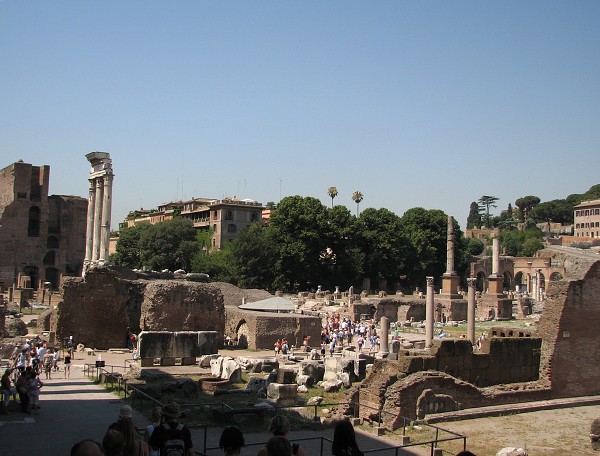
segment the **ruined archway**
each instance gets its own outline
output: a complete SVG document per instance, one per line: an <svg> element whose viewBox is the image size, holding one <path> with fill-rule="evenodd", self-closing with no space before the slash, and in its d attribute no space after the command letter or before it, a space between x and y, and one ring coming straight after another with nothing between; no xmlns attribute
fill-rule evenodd
<svg viewBox="0 0 600 456"><path fill-rule="evenodd" d="M485 291L485 287L486 279L485 274L482 270L477 274L476 279L476 291L480 291L481 292Z"/></svg>
<svg viewBox="0 0 600 456"><path fill-rule="evenodd" d="M507 291L511 291L513 287L513 280L512 275L509 271L505 271L503 274L503 290Z"/></svg>
<svg viewBox="0 0 600 456"><path fill-rule="evenodd" d="M550 282L557 282L564 279L561 273L557 272L553 272L550 276Z"/></svg>
<svg viewBox="0 0 600 456"><path fill-rule="evenodd" d="M237 342L239 347L246 348L248 347L248 339L250 331L247 323L245 320L241 320L238 324L236 331L236 336Z"/></svg>
<svg viewBox="0 0 600 456"><path fill-rule="evenodd" d="M57 290L59 286L60 277L60 273L58 269L54 267L49 267L45 269L45 281L51 283L51 289L53 290Z"/></svg>
<svg viewBox="0 0 600 456"><path fill-rule="evenodd" d="M523 283L524 277L524 276L523 272L518 271L515 275L514 280L515 288L516 290L521 292L526 291L526 284ZM525 285L525 288L522 287Z"/></svg>

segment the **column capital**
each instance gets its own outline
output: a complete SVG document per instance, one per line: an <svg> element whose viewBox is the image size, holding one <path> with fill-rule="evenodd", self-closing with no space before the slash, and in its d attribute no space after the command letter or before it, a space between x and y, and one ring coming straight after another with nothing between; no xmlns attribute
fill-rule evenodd
<svg viewBox="0 0 600 456"><path fill-rule="evenodd" d="M434 285L434 277L426 277L426 282L428 287Z"/></svg>
<svg viewBox="0 0 600 456"><path fill-rule="evenodd" d="M477 278L466 278L468 287L472 288L476 287Z"/></svg>

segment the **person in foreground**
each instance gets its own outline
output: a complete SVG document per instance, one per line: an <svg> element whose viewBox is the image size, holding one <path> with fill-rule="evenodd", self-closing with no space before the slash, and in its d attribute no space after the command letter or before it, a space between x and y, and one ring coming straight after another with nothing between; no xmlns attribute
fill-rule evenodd
<svg viewBox="0 0 600 456"><path fill-rule="evenodd" d="M185 454L189 456L194 456L195 454L189 428L178 421L181 413L179 405L175 402L168 402L163 408L163 415L165 423L154 429L149 441L150 447L154 450L160 450L160 455L177 454Z"/></svg>
<svg viewBox="0 0 600 456"><path fill-rule="evenodd" d="M223 450L224 454L228 456L239 456L242 448L245 444L242 432L238 427L233 426L229 426L223 430L220 439L219 443L219 447Z"/></svg>
<svg viewBox="0 0 600 456"><path fill-rule="evenodd" d="M290 424L288 419L283 415L277 415L272 418L269 428L269 432L272 436L277 437L284 437L286 440L290 431ZM305 456L304 449L297 444L290 444L292 450L292 454L296 456ZM265 456L269 455L267 446L258 452L257 456Z"/></svg>
<svg viewBox="0 0 600 456"><path fill-rule="evenodd" d="M338 422L335 428L332 446L332 456L364 456L364 454L358 447L353 425L348 420L343 420Z"/></svg>

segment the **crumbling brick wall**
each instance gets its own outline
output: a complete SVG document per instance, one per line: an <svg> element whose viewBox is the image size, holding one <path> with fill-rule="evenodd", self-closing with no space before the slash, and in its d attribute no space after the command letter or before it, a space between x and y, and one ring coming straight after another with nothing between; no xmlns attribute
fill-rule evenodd
<svg viewBox="0 0 600 456"><path fill-rule="evenodd" d="M542 317L538 325L538 333L543 339L541 370L541 378L550 383L554 397L565 397L600 394L600 348L599 339L600 317L600 261L589 266L581 279L575 280L552 282L547 291L547 299Z"/></svg>

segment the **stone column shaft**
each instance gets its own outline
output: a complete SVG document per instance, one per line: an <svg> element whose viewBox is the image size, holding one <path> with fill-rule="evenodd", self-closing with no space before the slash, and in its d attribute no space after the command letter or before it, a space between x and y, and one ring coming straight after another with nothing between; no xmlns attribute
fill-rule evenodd
<svg viewBox="0 0 600 456"><path fill-rule="evenodd" d="M108 262L108 254L110 238L110 224L111 210L112 188L112 175L106 175L103 180L103 194L101 227L101 236L99 258L99 263L104 263Z"/></svg>
<svg viewBox="0 0 600 456"><path fill-rule="evenodd" d="M454 269L454 232L453 217L448 215L447 241L447 266L446 273L451 274L455 272Z"/></svg>
<svg viewBox="0 0 600 456"><path fill-rule="evenodd" d="M101 216L102 212L103 194L103 182L102 178L95 178L96 186L96 196L94 214L94 229L93 252L93 256L92 261L97 262L100 255L101 231L101 226L102 220Z"/></svg>
<svg viewBox="0 0 600 456"><path fill-rule="evenodd" d="M388 346L389 326L389 322L388 317L382 316L380 320L380 332L381 354L385 354L389 353Z"/></svg>
<svg viewBox="0 0 600 456"><path fill-rule="evenodd" d="M499 272L499 240L496 236L492 242L492 252L493 256L492 267L492 275L497 275Z"/></svg>
<svg viewBox="0 0 600 456"><path fill-rule="evenodd" d="M88 264L92 261L93 255L93 241L94 237L93 228L93 221L95 206L95 183L93 179L89 179L89 192L87 214L86 239L86 247L84 264Z"/></svg>
<svg viewBox="0 0 600 456"><path fill-rule="evenodd" d="M467 278L468 288L468 298L467 327L467 339L473 344L475 344L475 330L476 298L476 278Z"/></svg>
<svg viewBox="0 0 600 456"><path fill-rule="evenodd" d="M425 348L431 348L432 346L433 334L435 317L434 296L434 281L433 277L426 277L427 284L426 305L426 333Z"/></svg>

